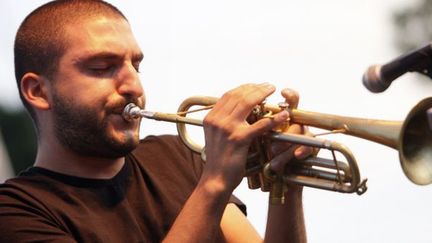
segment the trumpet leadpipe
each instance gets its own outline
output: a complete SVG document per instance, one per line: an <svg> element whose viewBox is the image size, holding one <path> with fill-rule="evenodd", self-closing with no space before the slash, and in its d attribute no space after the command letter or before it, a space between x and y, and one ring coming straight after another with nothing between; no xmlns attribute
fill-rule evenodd
<svg viewBox="0 0 432 243"><path fill-rule="evenodd" d="M124 119L128 121L139 118L145 118L150 119L175 123L180 123L199 126L202 126L203 123L202 120L191 118L187 118L183 116L178 115L178 114L158 112L149 111L141 109L136 105L132 103L129 103L124 109L123 114L122 114Z"/></svg>

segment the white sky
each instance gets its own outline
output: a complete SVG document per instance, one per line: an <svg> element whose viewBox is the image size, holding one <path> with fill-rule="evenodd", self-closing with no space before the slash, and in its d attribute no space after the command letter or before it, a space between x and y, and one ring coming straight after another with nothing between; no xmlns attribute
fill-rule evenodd
<svg viewBox="0 0 432 243"><path fill-rule="evenodd" d="M298 90L301 95L300 109L340 115L370 118L402 120L413 105L432 92L432 83L419 82L417 75L407 74L398 80L383 94L371 94L361 85L361 76L369 65L388 61L400 54L393 49L391 12L417 1L387 0L376 1L372 0L329 0L325 1L301 0L288 1L240 0L201 1L195 0L173 1L110 1L118 6L130 20L137 38L145 54L145 59L141 68L143 85L146 91L148 109L169 112L174 112L182 100L193 95L204 95L219 96L225 91L242 83L270 81L280 89L290 87ZM397 151L361 139L340 135L329 137L347 145L356 156L362 176L369 179L368 184L369 189L363 196L351 195L306 188L304 195L304 206L309 242L430 242L432 238L428 232L432 215L432 186L417 186L408 181L400 168ZM16 108L18 100L13 73L12 42L18 25L27 13L44 1L18 1L9 0L0 2L0 78L0 103ZM243 182L235 192L248 206L249 218L260 232L264 232L268 194L247 189ZM142 125L142 136L148 134L175 133L175 125L146 121ZM279 102L278 95L274 95L268 102Z"/></svg>

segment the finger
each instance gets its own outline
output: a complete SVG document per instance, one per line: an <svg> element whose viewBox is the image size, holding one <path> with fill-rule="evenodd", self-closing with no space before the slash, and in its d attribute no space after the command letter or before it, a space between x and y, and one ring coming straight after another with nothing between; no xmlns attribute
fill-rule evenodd
<svg viewBox="0 0 432 243"><path fill-rule="evenodd" d="M291 143L278 141L274 141L272 144L272 146L271 150L274 155L276 155L285 150L286 150L286 148L292 145ZM284 133L291 134L304 134L305 129L303 125L295 124L291 125Z"/></svg>
<svg viewBox="0 0 432 243"><path fill-rule="evenodd" d="M253 138L259 135L261 135L271 130L287 120L289 116L289 114L287 111L283 111L278 113L272 118L267 118L261 119L254 123L250 125L249 135L249 138Z"/></svg>
<svg viewBox="0 0 432 243"><path fill-rule="evenodd" d="M275 141L271 143L271 149L272 155L278 155L284 151L292 145L293 144L288 142L282 141Z"/></svg>
<svg viewBox="0 0 432 243"><path fill-rule="evenodd" d="M257 105L261 103L270 95L275 92L275 88L276 87L271 84L267 83L263 83L253 87L247 92L245 92L243 98L239 99L237 104L233 112L235 115L242 119L246 119L246 118L251 112L253 108Z"/></svg>
<svg viewBox="0 0 432 243"><path fill-rule="evenodd" d="M314 150L313 147L307 146L300 146L294 151L294 155L296 159L302 160L314 154Z"/></svg>
<svg viewBox="0 0 432 243"><path fill-rule="evenodd" d="M286 133L295 134L304 134L304 130L303 125L297 124L291 124L293 125L289 126L286 132Z"/></svg>
<svg viewBox="0 0 432 243"><path fill-rule="evenodd" d="M294 152L297 148L297 146L292 146L286 150L273 158L269 163L270 163L270 167L272 171L276 172L280 172L284 169L286 164L294 157Z"/></svg>
<svg viewBox="0 0 432 243"><path fill-rule="evenodd" d="M297 91L290 89L286 88L281 91L282 96L284 97L286 102L290 105L290 108L295 109L298 107L299 101L299 95Z"/></svg>
<svg viewBox="0 0 432 243"><path fill-rule="evenodd" d="M210 115L214 115L219 117L224 115L225 114L231 114L233 110L234 110L238 103L237 99L239 99L238 96L242 97L241 92L247 92L253 84L243 84L243 85L228 91L222 95L222 96L217 102L213 108L209 113Z"/></svg>
<svg viewBox="0 0 432 243"><path fill-rule="evenodd" d="M309 127L308 126L304 126L305 131L304 134L309 137L315 137L315 133L314 135L313 133L309 131ZM320 148L318 147L311 147L312 149L312 154L310 155L314 156L317 156L320 150Z"/></svg>
<svg viewBox="0 0 432 243"><path fill-rule="evenodd" d="M250 113L254 106L260 103L275 90L274 86L268 83L263 83L261 84L245 84L240 86L225 93L218 101L215 105L212 110L209 114L211 116L216 116L222 119L230 115L230 119L244 120Z"/></svg>

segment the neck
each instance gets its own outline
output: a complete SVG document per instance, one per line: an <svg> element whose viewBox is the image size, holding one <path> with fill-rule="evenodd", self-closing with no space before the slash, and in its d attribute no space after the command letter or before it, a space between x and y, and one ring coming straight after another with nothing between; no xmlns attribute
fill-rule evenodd
<svg viewBox="0 0 432 243"><path fill-rule="evenodd" d="M109 179L115 176L120 171L123 166L125 161L124 157L118 158L104 158L80 155L66 148L59 143L49 143L40 141L37 154L35 165L36 166L51 170L59 173L86 178L99 179Z"/></svg>

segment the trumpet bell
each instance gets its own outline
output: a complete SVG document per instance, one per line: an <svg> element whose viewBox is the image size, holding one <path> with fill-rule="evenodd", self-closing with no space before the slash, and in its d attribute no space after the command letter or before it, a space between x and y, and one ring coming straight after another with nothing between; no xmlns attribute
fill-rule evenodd
<svg viewBox="0 0 432 243"><path fill-rule="evenodd" d="M399 142L399 155L402 168L406 176L414 183L420 185L426 185L432 183L432 128L429 123L428 118L428 111L432 106L432 96L419 102L409 113L402 126L400 135Z"/></svg>

